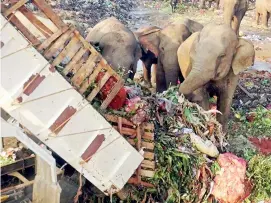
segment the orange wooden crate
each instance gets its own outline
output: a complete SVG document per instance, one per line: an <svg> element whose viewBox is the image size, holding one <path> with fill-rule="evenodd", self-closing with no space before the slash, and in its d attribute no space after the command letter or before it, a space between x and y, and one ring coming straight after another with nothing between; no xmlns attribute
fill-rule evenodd
<svg viewBox="0 0 271 203"><path fill-rule="evenodd" d="M146 181L141 179L150 178L154 176L155 170L155 158L154 149L155 145L154 140L154 125L150 123L144 123L138 126L134 125L133 123L126 119L118 116L105 114L105 117L120 134L126 137L127 141L139 151L144 147L144 159L134 175L130 178L128 182L132 184L140 185L148 187L153 187L153 185Z"/></svg>
<svg viewBox="0 0 271 203"><path fill-rule="evenodd" d="M52 66L52 71L54 71L57 66L61 65L62 68L61 73L81 94L85 95L88 101L91 102L96 96L111 76L115 77L117 81L109 94L102 104L100 109L105 109L123 86L125 81L108 65L106 61L95 48L88 43L73 26L69 26L62 21L52 9L44 0L34 0L30 2L26 0L19 0L21 1L12 0L8 5L1 3L1 8L2 15L8 19L29 41L29 45L26 47L33 46L49 61ZM34 5L45 17L48 23L49 22L57 28L54 30L49 26L41 21L32 11L27 8L26 3ZM105 72L103 77L96 85L95 80L99 72ZM41 33L39 37L37 35L29 25L33 26ZM17 14L21 14L21 18L18 18Z"/></svg>

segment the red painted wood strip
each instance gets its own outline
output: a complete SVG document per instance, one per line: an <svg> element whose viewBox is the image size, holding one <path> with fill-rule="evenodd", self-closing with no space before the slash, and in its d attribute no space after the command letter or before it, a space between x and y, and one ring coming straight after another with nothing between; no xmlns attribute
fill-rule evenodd
<svg viewBox="0 0 271 203"><path fill-rule="evenodd" d="M105 138L104 134L100 134L95 137L95 138L85 151L81 156L82 159L86 162L88 162L94 154L95 154L102 144L104 142Z"/></svg>

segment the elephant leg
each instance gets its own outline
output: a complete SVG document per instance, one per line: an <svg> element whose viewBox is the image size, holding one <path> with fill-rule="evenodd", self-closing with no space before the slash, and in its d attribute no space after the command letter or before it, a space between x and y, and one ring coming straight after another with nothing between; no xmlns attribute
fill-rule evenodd
<svg viewBox="0 0 271 203"><path fill-rule="evenodd" d="M209 8L211 8L212 2L213 1L209 1Z"/></svg>
<svg viewBox="0 0 271 203"><path fill-rule="evenodd" d="M151 86L151 66L152 66L151 62L147 60L148 61L143 61L142 66L143 64L143 76L144 82L148 85L146 86Z"/></svg>
<svg viewBox="0 0 271 203"><path fill-rule="evenodd" d="M259 25L259 21L260 13L259 14L256 10L256 24Z"/></svg>
<svg viewBox="0 0 271 203"><path fill-rule="evenodd" d="M205 0L201 0L200 4L200 8L203 9L205 8Z"/></svg>
<svg viewBox="0 0 271 203"><path fill-rule="evenodd" d="M219 10L219 8L220 0L217 0L216 3L216 9Z"/></svg>
<svg viewBox="0 0 271 203"><path fill-rule="evenodd" d="M267 25L268 27L268 23L270 18L271 13L269 12L267 12Z"/></svg>
<svg viewBox="0 0 271 203"><path fill-rule="evenodd" d="M265 12L263 12L262 16L262 20L264 27L266 27L267 29L268 25L267 22L268 24L268 19L267 21L268 17L268 14L266 10Z"/></svg>
<svg viewBox="0 0 271 203"><path fill-rule="evenodd" d="M165 74L166 82L166 87L169 88L171 86L176 86L178 81L178 78L180 70L177 66L173 66L175 67L167 67Z"/></svg>
<svg viewBox="0 0 271 203"><path fill-rule="evenodd" d="M228 120L230 113L232 101L234 94L238 81L238 76L234 75L233 71L230 71L228 75L223 79L217 82L217 85L219 89L218 99L217 108L222 114L223 115L217 114L217 120L222 124L222 128L224 132L227 132L228 128Z"/></svg>
<svg viewBox="0 0 271 203"><path fill-rule="evenodd" d="M166 84L165 73L163 67L163 63L162 65L160 58L159 60L160 56L158 59L158 61L156 75L156 91L161 93L162 92L166 90L167 89Z"/></svg>

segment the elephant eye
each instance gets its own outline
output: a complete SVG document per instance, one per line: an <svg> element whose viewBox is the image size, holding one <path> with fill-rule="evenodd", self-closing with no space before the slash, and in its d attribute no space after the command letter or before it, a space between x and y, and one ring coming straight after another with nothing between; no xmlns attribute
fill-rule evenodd
<svg viewBox="0 0 271 203"><path fill-rule="evenodd" d="M226 54L224 53L219 55L220 58L226 56Z"/></svg>

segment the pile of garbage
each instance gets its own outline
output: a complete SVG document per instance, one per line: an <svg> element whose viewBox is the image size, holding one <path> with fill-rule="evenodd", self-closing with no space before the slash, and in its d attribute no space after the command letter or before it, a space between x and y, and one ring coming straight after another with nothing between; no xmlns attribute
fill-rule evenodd
<svg viewBox="0 0 271 203"><path fill-rule="evenodd" d="M225 136L222 131L221 124L216 121L215 114L220 112L214 109L206 111L196 104L190 102L178 93L178 87L171 87L166 91L162 93L153 94L147 89L129 80L124 88L126 92L126 100L123 106L100 113L117 115L126 118L138 126L144 122L153 123L155 127L155 159L156 165L154 177L142 179L156 186L153 188L148 188L139 186L127 185L124 190L128 192L125 198L142 202L201 202L210 201L215 199L224 202L239 202L249 197L255 187L253 184L253 175L249 178L247 175L248 162L244 159L236 156L228 151L228 144ZM93 104L99 111L99 102L97 99ZM266 164L270 174L269 164L271 164L270 160Z"/></svg>
<svg viewBox="0 0 271 203"><path fill-rule="evenodd" d="M91 26L92 27L99 22L104 19L113 16L120 20L122 23L127 24L130 18L129 13L136 5L136 1L130 0L80 0L76 1L72 0L57 0L55 1L51 1L51 4L55 10L59 13L62 19L74 21L80 25L84 31Z"/></svg>
<svg viewBox="0 0 271 203"><path fill-rule="evenodd" d="M21 146L13 148L14 147L10 147L6 149L2 149L0 156L0 167L8 165L13 163L17 161L18 160L22 159L29 156L33 155L33 154L30 150L25 148L21 145Z"/></svg>

